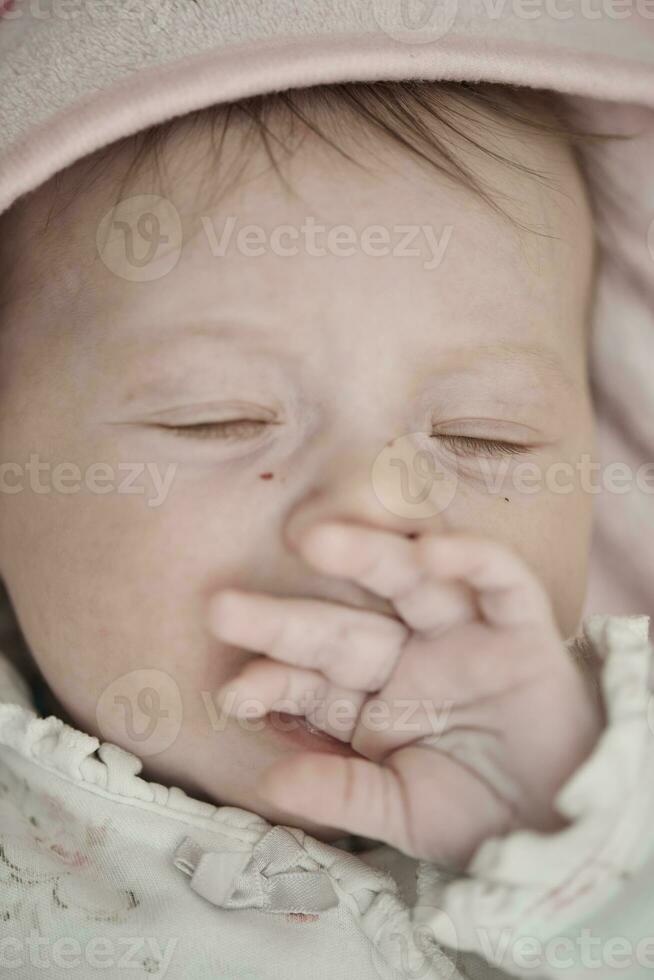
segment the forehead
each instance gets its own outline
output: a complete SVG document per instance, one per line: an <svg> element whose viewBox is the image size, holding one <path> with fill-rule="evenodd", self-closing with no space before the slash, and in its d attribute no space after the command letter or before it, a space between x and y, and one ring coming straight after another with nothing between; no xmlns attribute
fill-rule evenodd
<svg viewBox="0 0 654 980"><path fill-rule="evenodd" d="M44 309L66 316L72 303L84 311L85 329L110 307L117 322L117 334L139 332L139 323L158 324L160 328L210 318L219 309L223 319L245 320L264 309L263 326L299 345L310 342L315 325L347 324L365 308L379 338L398 330L424 339L441 334L449 340L465 334L469 341L535 341L547 330L553 343L569 341L570 322L582 323L590 280L593 241L592 222L581 178L567 147L515 129L491 135L491 150L551 176L554 186L469 146L464 138L456 149L494 199L517 221L517 225L491 210L458 181L436 171L381 136L368 132L361 141L341 136L341 143L363 165L358 167L308 130L275 172L261 141L251 141L244 150L242 123L228 126L218 159L210 128L182 123L160 150L158 170L152 155L123 196L158 194L180 217L184 244L176 268L156 282L129 282L116 275L99 259L96 240L99 223L120 196L120 185L131 157L127 147L104 160L102 152L80 162L32 196L22 232L39 236L39 248L24 257L24 267L36 275ZM231 222L230 250L216 255L216 245ZM262 255L247 250L247 235L266 244ZM338 239L337 227L353 248L331 247ZM47 232L39 233L50 214Z"/></svg>

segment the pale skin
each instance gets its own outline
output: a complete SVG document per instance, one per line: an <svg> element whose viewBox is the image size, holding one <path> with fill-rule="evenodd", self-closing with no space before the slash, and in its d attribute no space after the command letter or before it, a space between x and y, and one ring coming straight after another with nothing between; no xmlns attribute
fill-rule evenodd
<svg viewBox="0 0 654 980"><path fill-rule="evenodd" d="M0 501L0 569L31 650L66 720L140 755L120 711L99 725L96 708L109 684L139 668L162 671L175 682L185 711L173 744L144 759L144 776L212 802L243 807L330 841L349 831L382 839L414 855L464 864L482 839L515 826L556 827L553 795L591 750L601 726L598 710L562 644L577 631L585 594L593 498L577 483L569 493L523 493L510 483L490 494L481 470L530 459L541 470L594 453L593 413L587 379L585 326L591 282L592 222L580 177L566 148L515 132L496 137L505 150L557 176L558 192L480 156L477 169L507 196L509 211L550 231L548 239L522 234L460 187L375 137L367 175L310 135L284 169L299 199L283 192L261 149L251 155L249 169L209 213L218 227L232 213L242 225L300 227L308 214L328 225L431 225L454 229L440 266L427 270L419 256L351 255L213 255L191 212L209 146L196 128L193 141L175 141L165 150L173 201L195 233L172 272L153 283L126 282L104 266L95 253L95 227L113 202L116 185L104 177L78 198L36 253L15 241L25 285L1 332L0 457L23 463L35 449L52 461L177 464L175 479L162 506L148 508L145 494L5 493ZM218 731L211 726L202 692L214 695L238 679L240 693L267 705L281 696L300 702L306 686L348 699L360 715L350 729L334 732L354 753L306 753L271 729L251 730L234 716ZM376 495L370 475L374 459L393 438L422 432L444 470L458 472L457 493L442 512L417 520ZM494 776L475 773L437 749L409 745L431 730L371 732L364 722L367 701L413 698L452 703L448 723L491 735ZM46 186L31 201L25 229L36 229L50 201ZM476 442L473 451L446 441L452 435L518 446L513 455ZM110 167L110 177L123 175L118 159Z"/></svg>
<svg viewBox="0 0 654 980"><path fill-rule="evenodd" d="M464 866L482 840L523 826L552 831L562 824L552 803L557 789L595 744L601 722L581 672L565 650L548 595L526 564L504 545L464 533L426 534L414 542L392 533L343 524L324 524L301 535L297 548L310 564L326 573L346 577L392 602L401 625L384 617L318 606L313 600L284 600L226 591L212 603L212 622L219 638L265 653L222 690L220 700L236 714L240 697L257 698L263 712L284 704L286 711L302 712L308 690L326 721L337 702L352 702L352 713L332 712L332 734L349 742L360 757L347 758L308 752L276 763L264 776L259 791L263 797L292 807L304 819L327 819L356 833L379 838L415 857ZM443 724L432 709L448 705ZM346 640L357 636L355 659Z"/></svg>

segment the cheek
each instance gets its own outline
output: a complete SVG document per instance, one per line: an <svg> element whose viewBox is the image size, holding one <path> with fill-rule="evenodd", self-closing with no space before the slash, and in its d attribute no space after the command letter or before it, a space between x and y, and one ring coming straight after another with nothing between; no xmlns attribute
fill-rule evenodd
<svg viewBox="0 0 654 980"><path fill-rule="evenodd" d="M586 499L579 499L576 507L571 506L570 511L562 520L557 522L552 531L555 551L554 572L550 593L552 597L557 621L562 634L566 639L576 634L582 617L588 582L590 547L592 528L592 508ZM586 498L585 493L578 496Z"/></svg>
<svg viewBox="0 0 654 980"><path fill-rule="evenodd" d="M586 594L592 523L592 497L577 486L571 493L549 493L544 498L540 522L536 522L531 532L533 554L543 582L551 599L556 620L562 634L566 639L577 632Z"/></svg>
<svg viewBox="0 0 654 980"><path fill-rule="evenodd" d="M206 534L206 523L195 507L184 508L182 500L154 512L135 496L94 496L87 494L54 497L29 494L21 503L20 524L6 573L16 612L28 643L47 682L61 702L83 727L94 732L97 707L117 683L129 689L135 671L151 671L163 681L172 676L190 717L198 710L198 691L214 689L235 670L243 655L220 646L206 628L206 602L214 590L246 580L246 568L236 568L236 552L242 549L235 535L223 536L234 554L220 546L219 528L214 519L215 536Z"/></svg>
<svg viewBox="0 0 654 980"><path fill-rule="evenodd" d="M472 532L507 544L534 570L551 600L557 622L562 633L566 637L575 633L585 597L592 518L592 497L577 484L561 479L562 486L570 486L570 492L552 492L544 479L548 471L543 467L543 479L539 478L537 492L533 492L534 480L523 483L510 475L500 484L493 486L493 471L489 471L490 483L459 481L455 498L440 517L443 528Z"/></svg>

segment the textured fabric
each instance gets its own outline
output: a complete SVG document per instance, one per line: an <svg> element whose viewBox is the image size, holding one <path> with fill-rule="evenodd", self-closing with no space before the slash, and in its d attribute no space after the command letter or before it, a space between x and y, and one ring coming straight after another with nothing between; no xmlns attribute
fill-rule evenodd
<svg viewBox="0 0 654 980"><path fill-rule="evenodd" d="M470 880L459 879L448 887L443 906L443 940L455 920L460 948L484 953L483 943L497 942L498 936L527 937L545 944L553 937L560 939L571 934L571 925L599 916L606 923L599 936L653 937L645 918L652 913L652 905L641 900L654 871L654 750L652 698L652 660L648 617L588 617L584 630L603 661L602 690L609 720L595 752L562 789L557 798L558 809L571 823L563 833L542 835L524 831L482 844L469 868ZM630 890L640 893L641 904L629 903L641 933L633 925L626 933L605 925L613 915L625 922L623 904ZM423 864L418 888L423 899L429 895L431 868ZM429 922L436 936L441 931L437 916ZM650 960L649 973L654 967L654 958ZM639 976L636 968L628 976Z"/></svg>
<svg viewBox="0 0 654 980"><path fill-rule="evenodd" d="M489 980L520 972L507 954L523 936L546 944L549 936L575 938L584 928L602 929L600 935L615 936L615 920L634 941L651 934L654 886L654 745L651 704L652 655L648 617L591 616L569 649L589 645L603 661L601 682L609 723L593 754L560 791L558 806L571 822L568 830L545 836L522 832L483 844L465 876L453 876L429 862L413 860L384 844L357 855L318 840L296 828L274 826L256 814L237 807L212 805L139 777L142 764L134 755L70 727L55 717L41 718L23 702L27 685L6 657L0 657L3 701L0 705L0 966L12 976L90 977L103 960L102 975L112 980L128 976L305 980L307 974L320 979L398 980L463 978ZM200 888L191 879L206 857ZM628 977L643 977L652 970L633 969ZM570 976L547 968L539 976ZM413 893L398 884L413 877ZM593 969L573 976L595 977Z"/></svg>
<svg viewBox="0 0 654 980"><path fill-rule="evenodd" d="M275 912L313 914L338 905L338 900L328 877L314 861L311 868L302 867L304 852L291 833L281 826L276 826L266 833L257 844L251 854L204 851L190 838L185 839L175 853L174 865L191 875L191 887L206 900L226 908L257 908Z"/></svg>

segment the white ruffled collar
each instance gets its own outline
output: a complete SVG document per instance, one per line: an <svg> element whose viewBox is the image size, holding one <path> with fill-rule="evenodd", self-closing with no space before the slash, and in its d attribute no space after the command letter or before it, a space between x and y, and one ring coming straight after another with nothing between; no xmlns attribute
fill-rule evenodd
<svg viewBox="0 0 654 980"><path fill-rule="evenodd" d="M209 803L194 798L178 787L159 784L141 777L143 761L134 754L112 743L105 742L76 728L55 714L40 715L38 694L8 655L0 649L0 745L6 745L45 768L81 784L173 811L190 822L219 824L221 832L229 832L244 843L253 844L273 826L263 817L242 807ZM354 835L347 835L333 842L331 846L353 853L359 853L386 846L380 842ZM5 638L5 648L8 643L18 641Z"/></svg>

